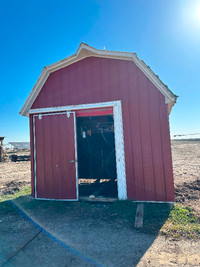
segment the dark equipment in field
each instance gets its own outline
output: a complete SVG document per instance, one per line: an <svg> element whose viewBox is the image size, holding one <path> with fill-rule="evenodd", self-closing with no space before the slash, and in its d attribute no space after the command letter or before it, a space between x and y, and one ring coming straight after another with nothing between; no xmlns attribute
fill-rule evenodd
<svg viewBox="0 0 200 267"><path fill-rule="evenodd" d="M12 162L23 161L30 161L30 155L19 155L13 154L9 156L9 157Z"/></svg>

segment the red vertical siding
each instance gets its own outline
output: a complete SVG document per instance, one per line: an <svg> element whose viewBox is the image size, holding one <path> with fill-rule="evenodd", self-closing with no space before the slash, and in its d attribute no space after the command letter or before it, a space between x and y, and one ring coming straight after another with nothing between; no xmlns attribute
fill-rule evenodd
<svg viewBox="0 0 200 267"><path fill-rule="evenodd" d="M132 187L131 186L128 190L128 194L129 198L133 198L137 200L145 200L144 173L142 153L141 127L140 114L140 104L139 83L139 79L138 70L136 66L134 65L133 67L129 66L129 118L129 122L124 127L128 127L129 123L130 125L131 137L132 143L131 147L132 147L133 160L132 163L134 167L134 177L135 195L133 195Z"/></svg>
<svg viewBox="0 0 200 267"><path fill-rule="evenodd" d="M144 179L143 178L144 183L145 195L145 200L152 199L155 197L154 192L153 169L152 159L151 142L149 123L149 103L148 99L149 91L149 87L148 89L149 84L147 78L143 75L139 75L139 103L140 119L141 125L140 123L141 133L140 131L141 136L142 164Z"/></svg>
<svg viewBox="0 0 200 267"><path fill-rule="evenodd" d="M44 115L40 120L37 115L34 119L35 119L35 131L36 149L35 153L36 159L36 180L37 198L54 199L76 199L76 182L75 163L69 163L69 160L75 160L74 126L74 118L72 114L69 118L64 114L58 114L56 115Z"/></svg>
<svg viewBox="0 0 200 267"><path fill-rule="evenodd" d="M128 61L91 57L82 60L55 72L50 75L40 93L33 104L32 108L40 108L93 103L120 100L122 101L125 155L127 186L128 199L144 200L173 201L174 197L173 181L169 132L168 117L164 96L158 90L146 77L133 62ZM55 131L55 141L57 135Z"/></svg>
<svg viewBox="0 0 200 267"><path fill-rule="evenodd" d="M162 121L160 120L159 109L160 104L159 99L159 93L150 83L150 96L149 101L151 113L149 114L150 132L151 136L152 156L152 160L154 175L155 196L155 200L158 201L164 201L166 200L165 189L164 177L163 162L163 154L161 134L161 129L160 131Z"/></svg>
<svg viewBox="0 0 200 267"><path fill-rule="evenodd" d="M44 137L43 130L44 130L43 126L44 120L43 121L38 119L38 117L36 117L35 120L35 155L37 155L36 158L36 178L37 176L36 191L37 197L44 198L46 197L45 176L44 164L43 162L44 158L43 143Z"/></svg>
<svg viewBox="0 0 200 267"><path fill-rule="evenodd" d="M43 136L43 145L42 147L38 148L40 149L43 147L44 154L43 162L44 160L45 172L45 186L46 184L45 191L45 196L48 198L50 198L51 194L51 188L54 188L54 181L53 176L54 176L52 168L53 163L52 159L52 155L53 151L52 145L51 146L48 144L52 144L52 132L51 130L49 131L51 128L51 116L48 116L42 119L44 120L40 122L43 124L44 129L48 129L48 134L45 134L45 136ZM40 170L37 170L37 174L39 171Z"/></svg>
<svg viewBox="0 0 200 267"><path fill-rule="evenodd" d="M135 177L133 159L133 147L132 136L131 127L126 128L126 126L131 124L133 119L129 111L130 109L130 100L131 98L129 90L131 83L131 78L129 74L129 66L126 62L122 62L124 63L119 65L120 81L120 88L122 93L121 95L123 104L122 107L123 118L124 134L125 159L126 170L126 174L129 179L127 179L127 188L128 196L131 198L135 198L136 196ZM128 96L128 97L122 92L127 92Z"/></svg>

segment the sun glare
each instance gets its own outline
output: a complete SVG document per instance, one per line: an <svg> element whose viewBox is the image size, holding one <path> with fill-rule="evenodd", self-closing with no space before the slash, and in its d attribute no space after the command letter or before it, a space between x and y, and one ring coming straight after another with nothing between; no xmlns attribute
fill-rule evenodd
<svg viewBox="0 0 200 267"><path fill-rule="evenodd" d="M196 15L197 19L199 19L200 21L200 4L198 4L197 7L196 11Z"/></svg>
<svg viewBox="0 0 200 267"><path fill-rule="evenodd" d="M194 31L198 29L197 28L199 29L200 25L200 0L196 1L190 1L187 6L185 6L184 14L184 18L185 26L187 25L187 26L190 31Z"/></svg>

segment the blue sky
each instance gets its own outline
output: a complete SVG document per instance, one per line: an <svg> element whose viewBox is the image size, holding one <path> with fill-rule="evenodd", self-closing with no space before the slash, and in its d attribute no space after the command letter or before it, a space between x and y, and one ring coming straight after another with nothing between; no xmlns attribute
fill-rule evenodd
<svg viewBox="0 0 200 267"><path fill-rule="evenodd" d="M171 134L200 133L200 1L192 0L116 0L94 1L90 0L74 1L45 0L35 1L14 0L6 1L0 0L0 63L0 85L1 89L0 104L0 136L6 136L5 142L14 141L29 141L29 131L28 118L19 115L20 110L40 74L43 67L66 57L76 52L81 41L99 49L114 50L119 51L136 52L140 58L144 60L170 89L179 96L177 103L174 107L170 116L170 122Z"/></svg>

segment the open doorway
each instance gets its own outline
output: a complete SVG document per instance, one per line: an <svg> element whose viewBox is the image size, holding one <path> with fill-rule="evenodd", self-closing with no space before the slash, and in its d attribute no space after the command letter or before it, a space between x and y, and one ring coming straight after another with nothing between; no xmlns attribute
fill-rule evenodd
<svg viewBox="0 0 200 267"><path fill-rule="evenodd" d="M99 116L91 116L77 117L77 141L78 163L79 196L79 197L102 198L118 198L117 183L116 164L115 147L114 126L114 122L113 115L101 115Z"/></svg>

